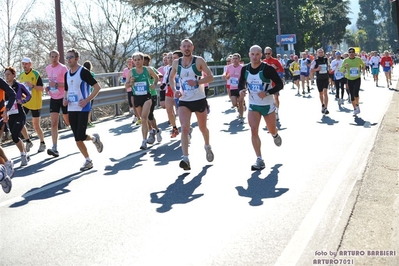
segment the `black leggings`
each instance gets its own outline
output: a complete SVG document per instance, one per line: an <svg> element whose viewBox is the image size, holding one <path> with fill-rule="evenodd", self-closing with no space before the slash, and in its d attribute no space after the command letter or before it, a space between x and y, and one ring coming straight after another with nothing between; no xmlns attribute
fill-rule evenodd
<svg viewBox="0 0 399 266"><path fill-rule="evenodd" d="M20 138L19 137L24 126L26 121L26 117L25 113L17 113L19 114L14 114L9 116L9 118L8 123L12 138L12 139L14 143L18 143L20 140Z"/></svg>
<svg viewBox="0 0 399 266"><path fill-rule="evenodd" d="M348 85L351 98L351 101L353 101L360 96L359 95L359 94L361 82L361 78L357 78L356 80L348 80Z"/></svg>
<svg viewBox="0 0 399 266"><path fill-rule="evenodd" d="M339 80L335 80L336 96L336 98L340 98L339 96L339 92L341 89L341 99L343 99L345 89L346 79L347 78L343 78Z"/></svg>

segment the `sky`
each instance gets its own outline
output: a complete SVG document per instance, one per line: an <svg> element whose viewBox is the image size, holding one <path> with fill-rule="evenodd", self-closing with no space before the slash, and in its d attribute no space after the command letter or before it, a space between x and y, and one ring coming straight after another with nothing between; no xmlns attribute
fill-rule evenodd
<svg viewBox="0 0 399 266"><path fill-rule="evenodd" d="M350 28L351 28L356 24L357 16L358 18L359 8L359 4L358 0L349 0L350 4L350 8L352 12L352 13L349 14L349 17L352 23L349 27Z"/></svg>

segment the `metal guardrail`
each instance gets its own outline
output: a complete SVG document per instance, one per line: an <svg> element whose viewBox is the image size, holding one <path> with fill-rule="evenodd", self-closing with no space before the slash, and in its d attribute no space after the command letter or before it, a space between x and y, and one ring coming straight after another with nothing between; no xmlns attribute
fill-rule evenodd
<svg viewBox="0 0 399 266"><path fill-rule="evenodd" d="M121 115L119 105L120 104L127 101L127 95L126 90L124 86L115 86L117 87L102 88L97 96L94 100L93 107L99 107L109 105L115 105L115 115ZM209 84L209 91L210 97L227 93L225 85L226 85L226 80L221 76L223 75L214 76L214 81ZM50 97L47 95L43 96L43 100L41 112L41 117L49 117L50 115L49 107L50 103ZM31 119L31 111L26 118ZM156 89L159 93L159 84ZM108 77L112 77L116 75L113 73L115 75L108 75Z"/></svg>

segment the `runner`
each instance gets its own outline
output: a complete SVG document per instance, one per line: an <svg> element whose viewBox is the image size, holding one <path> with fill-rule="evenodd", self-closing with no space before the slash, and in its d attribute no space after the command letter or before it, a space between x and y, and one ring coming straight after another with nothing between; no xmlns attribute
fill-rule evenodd
<svg viewBox="0 0 399 266"><path fill-rule="evenodd" d="M243 103L244 99L240 97L238 89L238 84L240 77L241 73L242 65L240 64L241 58L240 54L236 53L234 53L232 57L232 64L229 65L226 70L225 77L229 81L230 85L230 90L232 105L236 107L239 114L238 117L237 117L240 123L244 123L244 119L243 115L244 111L244 107Z"/></svg>
<svg viewBox="0 0 399 266"><path fill-rule="evenodd" d="M281 79L281 76L284 72L284 70L279 60L275 58L272 57L272 52L273 54L271 47L267 47L264 49L265 53L265 58L263 61L272 66L277 72ZM273 95L275 102L275 106L276 108L275 113L276 119L278 122L279 118L279 114L278 113L280 104L279 97L279 92L277 92L273 94ZM273 80L271 86L273 86L274 88L275 83L274 85Z"/></svg>
<svg viewBox="0 0 399 266"><path fill-rule="evenodd" d="M159 144L162 141L161 130L158 126L156 120L154 116L154 110L157 104L157 93L156 89L150 86L151 99L152 103L148 117L149 136L147 140L148 145L149 144L153 144L155 141L155 136ZM152 68L152 69L159 77L160 73L153 67L150 67L149 65L151 61L151 58L148 54L144 54L144 66ZM155 80L151 76L150 81L150 85L154 85Z"/></svg>
<svg viewBox="0 0 399 266"><path fill-rule="evenodd" d="M8 111L9 118L8 123L10 128L12 139L15 144L20 151L21 159L21 166L26 166L30 160L30 157L26 150L25 146L20 138L20 136L22 129L26 122L26 115L22 104L28 102L31 97L29 90L25 86L21 84L16 81L16 70L12 67L7 67L5 70L5 76L7 84L13 89L16 94L16 99L14 104L12 108ZM11 167L6 164L6 168L8 169ZM13 173L8 173L11 178Z"/></svg>
<svg viewBox="0 0 399 266"><path fill-rule="evenodd" d="M39 72L32 68L32 62L30 58L25 57L22 61L24 71L21 72L18 79L22 83L27 87L31 94L31 98L29 102L25 103L23 106L26 114L28 114L30 110L32 114L32 121L33 127L39 137L40 143L39 147L38 152L43 152L46 148L43 131L40 125L40 114L42 106L42 93L44 89L42 80ZM26 150L28 153L33 145L30 139L26 126L24 126L22 132L23 135L26 141Z"/></svg>
<svg viewBox="0 0 399 266"><path fill-rule="evenodd" d="M80 171L86 171L93 168L93 163L89 156L86 145L85 145L84 141L92 141L99 153L103 152L103 144L100 139L100 136L96 133L91 136L86 134L86 132L88 121L88 115L91 108L91 102L98 94L101 88L89 71L78 63L81 54L74 48L67 51L66 59L70 70L65 75L65 90L63 104L64 106L68 106L68 112L70 124L77 147L85 159L84 165L80 168ZM90 94L90 87L94 88Z"/></svg>
<svg viewBox="0 0 399 266"><path fill-rule="evenodd" d="M329 66L328 60L324 55L324 51L321 47L317 51L317 57L312 63L311 72L316 72L316 82L319 93L320 103L321 101L322 108L321 112L324 114L329 114L328 107L328 90L329 80L328 71L330 67Z"/></svg>
<svg viewBox="0 0 399 266"><path fill-rule="evenodd" d="M310 70L311 60L310 60L305 52L300 53L302 57L299 61L300 67L300 76L302 87L302 94L305 95L305 82L306 80L307 88L307 92L310 93L310 86L309 82Z"/></svg>
<svg viewBox="0 0 399 266"><path fill-rule="evenodd" d="M340 69L340 70L346 74L348 81L348 85L350 93L352 105L354 109L353 114L355 116L360 113L359 102L359 94L361 82L361 75L362 71L365 66L363 61L359 57L355 57L355 51L353 47L348 48L349 57L344 60Z"/></svg>
<svg viewBox="0 0 399 266"><path fill-rule="evenodd" d="M387 50L383 52L385 53L384 54L381 59L381 64L383 68L383 70L385 74L387 84L387 88L389 88L389 85L392 85L391 74L393 67L393 62L392 58Z"/></svg>
<svg viewBox="0 0 399 266"><path fill-rule="evenodd" d="M180 49L183 53L183 57L173 61L172 68L170 75L170 85L174 90L176 87L175 76L179 74L181 90L176 90L175 94L176 98L179 98L179 117L181 124L181 145L183 154L183 158L180 162L179 166L185 170L190 170L191 168L188 150L191 114L194 112L197 118L198 126L203 136L205 144L206 158L208 162L212 162L214 159L214 155L209 140L209 131L206 124L207 120L207 103L204 88L204 84L213 81L213 74L203 58L198 56L193 56L194 45L190 39L185 39L181 41ZM206 77L200 78L202 74L203 70L207 75Z"/></svg>
<svg viewBox="0 0 399 266"><path fill-rule="evenodd" d="M294 84L296 85L298 90L297 95L300 95L300 82L299 84L300 78L300 64L297 55L294 55L294 61L291 63L289 68L292 75L293 85L293 90L294 88Z"/></svg>
<svg viewBox="0 0 399 266"><path fill-rule="evenodd" d="M131 86L134 98L134 105L138 114L142 121L142 136L143 138L141 147L139 148L144 150L147 149L148 122L148 119L152 104L150 89L155 89L158 82L158 77L151 67L144 66L144 54L140 52L137 52L132 55L134 62L135 66L132 70L130 74L126 83L126 86ZM155 80L151 84L151 76Z"/></svg>
<svg viewBox="0 0 399 266"><path fill-rule="evenodd" d="M265 164L261 152L261 141L259 135L259 127L262 116L265 121L268 129L272 136L276 146L281 146L282 140L278 133L276 125L275 108L276 110L273 94L276 93L283 88L283 83L275 68L261 61L262 55L262 47L255 45L250 48L249 52L250 62L242 68L241 74L238 86L242 97L244 97L248 91L249 97L248 122L251 128L251 138L253 147L257 158L255 164L251 166L251 170L260 170L265 168ZM273 81L275 86L271 88L271 82Z"/></svg>
<svg viewBox="0 0 399 266"><path fill-rule="evenodd" d="M374 81L376 83L376 87L378 87L378 79L380 63L381 60L376 51L374 51L370 54L372 54L371 58L369 60Z"/></svg>
<svg viewBox="0 0 399 266"><path fill-rule="evenodd" d="M331 69L333 72L335 85L336 91L336 96L335 96L338 101L338 105L344 104L344 99L343 99L345 87L345 85L347 82L347 80L343 72L340 71L340 67L342 66L343 61L341 58L341 52L337 50L335 54L336 58L331 62ZM340 94L340 90L341 92L341 97Z"/></svg>
<svg viewBox="0 0 399 266"><path fill-rule="evenodd" d="M64 86L64 80L65 74L68 70L67 67L59 62L59 52L55 50L50 52L50 59L51 63L45 68L49 82L49 86L45 90L50 96L50 108L51 130L52 141L53 145L52 148L47 150L47 154L55 157L59 156L57 145L58 139L58 134L59 114L61 109L63 114L63 119L66 125L69 125L69 121L67 107L63 106Z"/></svg>

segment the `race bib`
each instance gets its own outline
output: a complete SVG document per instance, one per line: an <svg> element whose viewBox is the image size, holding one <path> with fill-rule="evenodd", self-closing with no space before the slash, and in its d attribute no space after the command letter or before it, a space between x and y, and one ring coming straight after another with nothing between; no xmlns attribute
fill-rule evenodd
<svg viewBox="0 0 399 266"><path fill-rule="evenodd" d="M261 83L250 83L248 84L250 92L253 93L257 93L264 90Z"/></svg>
<svg viewBox="0 0 399 266"><path fill-rule="evenodd" d="M349 71L350 77L358 77L359 75L359 69L355 67L351 67Z"/></svg>
<svg viewBox="0 0 399 266"><path fill-rule="evenodd" d="M301 66L301 70L299 70L303 73L308 71L308 67L306 66Z"/></svg>
<svg viewBox="0 0 399 266"><path fill-rule="evenodd" d="M325 64L320 65L320 68L321 66L319 73L320 74L326 74L327 72L327 65Z"/></svg>
<svg viewBox="0 0 399 266"><path fill-rule="evenodd" d="M134 85L134 90L136 95L146 95L148 93L147 90L147 84L144 80L144 82L135 82Z"/></svg>
<svg viewBox="0 0 399 266"><path fill-rule="evenodd" d="M181 85L183 90L186 95L193 95L197 93L198 93L199 89L198 90L199 86L190 86L187 82L187 80L183 80Z"/></svg>
<svg viewBox="0 0 399 266"><path fill-rule="evenodd" d="M230 84L234 86L238 86L239 81L238 78L235 77L231 77L230 80Z"/></svg>
<svg viewBox="0 0 399 266"><path fill-rule="evenodd" d="M344 74L343 73L339 71L335 71L335 73L334 74L336 79L338 80L344 77Z"/></svg>
<svg viewBox="0 0 399 266"><path fill-rule="evenodd" d="M9 111L8 109L8 115L18 114L19 113L18 106L17 102L15 100L14 103L10 109ZM5 104L6 106L8 103L8 101L6 101Z"/></svg>
<svg viewBox="0 0 399 266"><path fill-rule="evenodd" d="M300 74L300 70L294 70L293 74L295 75L299 75Z"/></svg>
<svg viewBox="0 0 399 266"><path fill-rule="evenodd" d="M77 103L78 101L78 95L74 93L69 93L68 96L68 101L71 103Z"/></svg>
<svg viewBox="0 0 399 266"><path fill-rule="evenodd" d="M385 67L390 67L390 63L389 62L385 62Z"/></svg>

